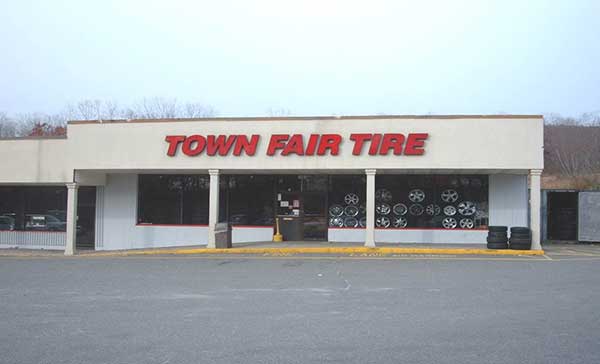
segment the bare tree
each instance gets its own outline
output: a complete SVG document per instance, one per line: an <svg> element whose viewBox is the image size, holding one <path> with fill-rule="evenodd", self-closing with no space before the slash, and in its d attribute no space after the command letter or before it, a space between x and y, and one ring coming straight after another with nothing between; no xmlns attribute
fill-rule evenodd
<svg viewBox="0 0 600 364"><path fill-rule="evenodd" d="M17 135L17 125L15 121L10 118L9 118L7 114L3 112L0 112L0 138L7 138L16 137Z"/></svg>
<svg viewBox="0 0 600 364"><path fill-rule="evenodd" d="M65 114L55 114L33 113L25 113L16 115L17 127L17 136L48 136L66 135L66 125L67 119Z"/></svg>
<svg viewBox="0 0 600 364"><path fill-rule="evenodd" d="M101 119L106 120L111 120L115 119L122 118L122 111L119 107L117 102L115 101L104 101L102 112L103 118Z"/></svg>
<svg viewBox="0 0 600 364"><path fill-rule="evenodd" d="M287 117L292 115L292 113L290 109L284 108L270 108L266 110L266 115L270 117Z"/></svg>
<svg viewBox="0 0 600 364"><path fill-rule="evenodd" d="M178 103L176 99L171 99L156 97L143 99L135 103L131 107L121 108L115 101L97 100L83 100L66 106L63 112L54 114L40 113L24 113L11 117L4 112L0 112L0 138L4 138L24 136L37 136L62 135L66 134L67 120L99 120L97 121L120 119L165 118L195 118L212 117L216 115L216 111L211 106L196 102L190 102L183 104Z"/></svg>
<svg viewBox="0 0 600 364"><path fill-rule="evenodd" d="M120 118L122 114L121 110L119 108L117 103L113 101L105 101L95 99L97 100L83 100L76 103L67 105L65 113L66 113L69 120L110 120Z"/></svg>
<svg viewBox="0 0 600 364"><path fill-rule="evenodd" d="M592 125L581 125L563 124L561 125L548 125L545 129L545 159L546 171L550 174L557 174L570 177L582 177L600 174L600 126Z"/></svg>
<svg viewBox="0 0 600 364"><path fill-rule="evenodd" d="M544 115L544 120L547 125L575 126L600 126L600 111L593 112L584 113L578 116L563 116L559 114L553 113L548 113Z"/></svg>
<svg viewBox="0 0 600 364"><path fill-rule="evenodd" d="M183 107L181 111L182 116L186 118L201 118L214 117L216 114L215 110L211 106L207 106L200 103L193 103L189 102L191 103L186 103Z"/></svg>
<svg viewBox="0 0 600 364"><path fill-rule="evenodd" d="M148 119L171 118L177 117L178 106L176 99L169 99L157 97L152 98L145 98L137 102L130 108L125 111L126 116L131 119L137 118Z"/></svg>
<svg viewBox="0 0 600 364"><path fill-rule="evenodd" d="M129 119L149 119L172 118L193 118L212 117L216 115L215 111L212 107L196 102L189 102L181 105L175 98L171 99L158 97L153 98L145 98L137 102L131 107L123 110L122 115Z"/></svg>

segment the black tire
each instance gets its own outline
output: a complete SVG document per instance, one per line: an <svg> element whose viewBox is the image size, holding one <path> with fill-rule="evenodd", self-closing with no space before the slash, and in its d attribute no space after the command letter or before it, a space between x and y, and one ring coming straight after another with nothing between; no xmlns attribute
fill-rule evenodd
<svg viewBox="0 0 600 364"><path fill-rule="evenodd" d="M514 233L509 237L512 239L517 239L521 240L523 239L527 239L531 240L531 234L524 234L518 233Z"/></svg>
<svg viewBox="0 0 600 364"><path fill-rule="evenodd" d="M506 244L508 241L508 239L504 238L505 239L498 238L500 239L496 239L489 237L488 236L487 241L488 243L495 244Z"/></svg>
<svg viewBox="0 0 600 364"><path fill-rule="evenodd" d="M512 238L512 236L509 240L510 243L513 244L527 244L531 245L531 239L522 239Z"/></svg>
<svg viewBox="0 0 600 364"><path fill-rule="evenodd" d="M488 249L508 249L508 244L506 243L488 243L487 246Z"/></svg>
<svg viewBox="0 0 600 364"><path fill-rule="evenodd" d="M507 232L502 233L496 232L489 232L488 235L488 237L495 238L506 238L508 237L506 233Z"/></svg>
<svg viewBox="0 0 600 364"><path fill-rule="evenodd" d="M511 235L516 233L517 234L530 234L531 232L529 228L527 227L511 227L510 229Z"/></svg>
<svg viewBox="0 0 600 364"><path fill-rule="evenodd" d="M502 233L502 232L506 233L508 228L507 226L489 226L488 228L489 232L498 232Z"/></svg>
<svg viewBox="0 0 600 364"><path fill-rule="evenodd" d="M530 250L531 248L531 244L519 244L511 243L510 245L510 249L517 250Z"/></svg>

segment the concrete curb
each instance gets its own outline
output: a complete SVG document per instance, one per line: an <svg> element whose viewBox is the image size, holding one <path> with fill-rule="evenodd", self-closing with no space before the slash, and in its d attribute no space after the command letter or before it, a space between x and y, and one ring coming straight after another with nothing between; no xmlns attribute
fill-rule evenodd
<svg viewBox="0 0 600 364"><path fill-rule="evenodd" d="M460 248L424 248L378 247L372 248L362 247L286 247L284 248L242 248L220 249L194 248L172 249L136 250L126 251L100 252L85 254L87 256L133 256L156 255L233 255L237 254L246 255L261 255L270 256L313 254L356 255L376 255L380 256L393 255L484 255L488 256L492 255L509 256L541 256L545 254L543 250L513 250L509 249L503 250Z"/></svg>

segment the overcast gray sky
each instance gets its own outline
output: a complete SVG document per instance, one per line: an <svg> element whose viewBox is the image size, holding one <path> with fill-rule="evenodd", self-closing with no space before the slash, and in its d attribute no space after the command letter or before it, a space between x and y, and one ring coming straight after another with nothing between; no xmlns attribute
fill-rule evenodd
<svg viewBox="0 0 600 364"><path fill-rule="evenodd" d="M288 108L294 115L395 113L399 114L450 113L528 113L555 112L570 114L600 110L600 0L533 1L515 0L491 1L363 1L341 0L152 1L148 0L58 1L0 0L0 111L11 113L35 111L58 112L68 103L84 99L108 99L125 105L143 97L174 97L181 101L202 101L215 107L221 116L262 115L269 108Z"/></svg>

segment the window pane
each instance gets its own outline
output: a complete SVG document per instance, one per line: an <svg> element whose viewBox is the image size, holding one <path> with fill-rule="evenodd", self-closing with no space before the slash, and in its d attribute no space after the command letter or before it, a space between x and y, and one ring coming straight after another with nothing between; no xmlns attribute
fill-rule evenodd
<svg viewBox="0 0 600 364"><path fill-rule="evenodd" d="M192 175L139 175L138 223L145 224L208 224L208 207L209 181L208 176Z"/></svg>
<svg viewBox="0 0 600 364"><path fill-rule="evenodd" d="M378 175L376 179L376 226L382 228L441 228L452 229L461 228L470 229L488 226L488 177L484 175Z"/></svg>
<svg viewBox="0 0 600 364"><path fill-rule="evenodd" d="M302 182L302 192L326 192L328 188L328 184L329 176L325 175L301 175L300 178Z"/></svg>
<svg viewBox="0 0 600 364"><path fill-rule="evenodd" d="M328 200L329 202L328 210L329 222L329 227L366 227L366 211L365 206L366 202L365 198L366 192L366 177L363 175L336 175L330 177L329 194Z"/></svg>
<svg viewBox="0 0 600 364"><path fill-rule="evenodd" d="M45 187L15 187L0 187L0 230L18 230L41 231L66 231L66 199L67 192L65 187L43 186Z"/></svg>
<svg viewBox="0 0 600 364"><path fill-rule="evenodd" d="M274 189L274 183L276 183L276 177L268 175L233 175L229 177L228 184L229 192L228 203L229 212L228 221L234 225L247 225L270 226L274 225L274 204L275 200Z"/></svg>
<svg viewBox="0 0 600 364"><path fill-rule="evenodd" d="M276 175L277 185L277 192L289 192L300 191L301 187L301 180L300 176L296 175Z"/></svg>

